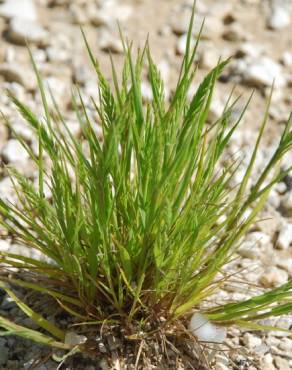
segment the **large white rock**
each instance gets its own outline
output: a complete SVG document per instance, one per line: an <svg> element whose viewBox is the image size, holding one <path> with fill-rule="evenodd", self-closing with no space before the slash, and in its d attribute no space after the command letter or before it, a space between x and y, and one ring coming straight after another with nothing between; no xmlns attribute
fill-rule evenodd
<svg viewBox="0 0 292 370"><path fill-rule="evenodd" d="M5 3L0 6L0 17L2 17L6 19L9 19L17 17L23 19L25 19L31 21L36 21L37 19L37 13L35 5L33 1L34 0L6 0Z"/></svg>

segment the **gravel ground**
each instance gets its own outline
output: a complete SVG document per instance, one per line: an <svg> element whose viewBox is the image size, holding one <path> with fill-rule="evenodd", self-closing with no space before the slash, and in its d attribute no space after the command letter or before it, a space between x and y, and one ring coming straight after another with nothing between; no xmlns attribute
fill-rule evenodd
<svg viewBox="0 0 292 370"><path fill-rule="evenodd" d="M71 87L76 83L80 84L85 100L97 95L96 80L87 58L80 31L82 25L105 73L109 76L108 50L112 52L119 70L122 59L122 47L118 36L116 20L120 22L125 35L139 45L149 36L154 56L165 79L168 93L172 91L183 52L192 0L4 0L0 0L0 108L9 118L15 131L34 149L36 143L31 131L19 117L3 91L8 88L41 115L40 100L25 44L29 42L35 59L58 104L67 117L71 131L78 136L79 130L70 102ZM238 0L197 0L197 33L204 16L206 21L198 56L199 70L198 79L222 57L233 56L232 62L220 80L211 109L211 119L215 119L221 113L232 86L237 83L235 93L247 98L254 88L255 96L243 122L230 147L231 152L241 151L247 158L264 110L265 99L275 78L275 91L270 112L270 122L264 145L260 151L257 165L260 169L270 156L277 141L284 121L288 118L292 103L292 1ZM287 282L292 276L292 177L287 177L284 182L277 184L271 194L262 216L265 221L258 223L247 235L239 252L241 258L233 263L233 269L244 269L242 280L227 287L219 295L218 300L241 299L253 294L261 288L271 288ZM292 368L292 338L283 332L262 333L230 328L226 342L228 351L217 352L213 369L220 370L235 369L288 370ZM0 369L24 369L35 368L41 370L57 369L58 364L50 358L50 350L17 338L0 337ZM4 164L11 164L31 178L36 176L35 169L22 148L0 120L0 196L13 200L14 196L10 181L4 168ZM0 292L0 312L15 318L17 322L33 327L33 323L22 315L6 295ZM0 251L32 253L1 232ZM79 358L63 369L97 369L103 365ZM292 326L292 316L273 320L266 320L264 324L273 324L287 328ZM143 96L145 100L152 98L148 82L146 78L143 84ZM292 152L283 161L284 168L292 164ZM42 358L42 364L33 368L34 360Z"/></svg>

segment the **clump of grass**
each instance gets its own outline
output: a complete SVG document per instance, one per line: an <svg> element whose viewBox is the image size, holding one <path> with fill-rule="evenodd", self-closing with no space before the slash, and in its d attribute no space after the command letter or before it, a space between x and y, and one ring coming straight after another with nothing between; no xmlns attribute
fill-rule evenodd
<svg viewBox="0 0 292 370"><path fill-rule="evenodd" d="M26 105L10 94L14 104L38 137L40 151L36 156L23 140L19 138L38 168L39 180L36 188L31 181L13 169L12 173L18 198L18 206L0 199L1 224L24 245L42 253L47 260L0 252L0 259L5 268L15 267L23 273L7 278L3 273L1 285L27 315L33 318L45 332L39 333L12 323L5 318L0 318L0 325L4 330L3 334L16 334L60 348L71 348L66 339L66 330L58 327L30 308L13 293L7 283L51 296L76 322L91 324L93 332L97 333L99 324L113 323L125 329L129 337L141 337L177 323L200 306L229 279L217 276L234 256L242 238L264 205L272 186L283 178L290 170L280 171L278 165L282 157L292 146L291 116L285 126L274 154L252 185L248 187L257 153L267 120L270 100L248 165L241 183L233 190L230 185L239 165L239 160L225 158L225 150L247 107L235 123L231 118L235 102L230 97L220 118L216 122L206 124L216 81L229 60L221 61L206 75L190 102L186 96L196 73L194 60L198 44L191 50L192 15L185 54L176 88L169 103L165 101L163 81L152 58L148 44L133 58L132 48L124 43L125 58L122 76L117 76L112 62L113 89L103 75L85 38L86 46L98 79L100 101L92 101L103 129L103 140L98 139L95 128L97 123L92 120L79 91L73 96L73 103L82 131L82 138L77 140L70 132L63 116L55 103L54 111L50 110L42 80L34 63L44 109L44 117L40 119ZM236 324L258 329L257 319L291 313L292 281L286 284L245 301L210 307L202 311L206 317L218 324L225 325ZM143 105L141 95L141 71L147 65L153 97L151 101ZM49 187L52 195L49 199L45 197L44 187ZM225 166L219 165L224 157Z"/></svg>

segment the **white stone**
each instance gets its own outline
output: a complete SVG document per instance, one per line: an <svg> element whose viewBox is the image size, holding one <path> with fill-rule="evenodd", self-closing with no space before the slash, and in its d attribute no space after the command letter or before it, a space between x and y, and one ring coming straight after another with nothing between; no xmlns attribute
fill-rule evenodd
<svg viewBox="0 0 292 370"><path fill-rule="evenodd" d="M265 233L257 231L255 231L248 234L242 244L238 252L242 257L244 257L252 259L257 259L263 251L268 250L269 247L272 247L271 241L271 237Z"/></svg>
<svg viewBox="0 0 292 370"><path fill-rule="evenodd" d="M232 23L224 33L223 36L224 39L229 41L236 42L241 41L245 41L249 39L249 35L247 34L246 29L243 28L240 23Z"/></svg>
<svg viewBox="0 0 292 370"><path fill-rule="evenodd" d="M208 116L208 120L212 122L213 122L217 120L221 117L224 110L224 106L223 102L219 99L218 98L214 98L211 103Z"/></svg>
<svg viewBox="0 0 292 370"><path fill-rule="evenodd" d="M246 83L260 87L268 86L272 86L274 80L275 87L281 87L285 86L286 82L282 72L281 66L268 57L262 57L260 58L251 58L246 65L243 75L243 77Z"/></svg>
<svg viewBox="0 0 292 370"><path fill-rule="evenodd" d="M247 60L245 59L239 59L235 60L232 60L230 63L230 67L233 73L237 75L244 75L245 71L247 70L248 64Z"/></svg>
<svg viewBox="0 0 292 370"><path fill-rule="evenodd" d="M88 21L88 17L86 13L84 8L81 5L73 3L69 5L69 11L73 19L73 21L75 24L84 25Z"/></svg>
<svg viewBox="0 0 292 370"><path fill-rule="evenodd" d="M6 143L8 136L8 130L6 126L1 122L0 123L0 149L1 151L3 147Z"/></svg>
<svg viewBox="0 0 292 370"><path fill-rule="evenodd" d="M285 51L282 55L281 60L282 64L287 67L292 67L292 52L288 51Z"/></svg>
<svg viewBox="0 0 292 370"><path fill-rule="evenodd" d="M47 77L44 81L46 87L47 85L51 91L54 97L54 99L58 107L62 109L65 109L70 101L71 101L71 96L69 91L68 93L68 86L66 81L61 78L58 78L52 75L52 76ZM50 109L54 110L54 104L52 100L53 99L48 99L48 104ZM40 96L37 97L40 99Z"/></svg>
<svg viewBox="0 0 292 370"><path fill-rule="evenodd" d="M265 271L262 275L260 279L261 284L265 287L275 287L283 284L287 282L288 280L288 274L285 270L278 268L274 266L271 266L270 268Z"/></svg>
<svg viewBox="0 0 292 370"><path fill-rule="evenodd" d="M245 333L243 337L243 343L250 349L254 349L254 347L260 346L262 344L262 340L258 337L254 335L249 333Z"/></svg>
<svg viewBox="0 0 292 370"><path fill-rule="evenodd" d="M148 102L152 100L153 99L153 95L151 85L147 82L142 82L141 85L141 92L142 98L144 102Z"/></svg>
<svg viewBox="0 0 292 370"><path fill-rule="evenodd" d="M191 101L196 93L199 86L198 84L192 83L189 88L187 93L187 97L188 101Z"/></svg>
<svg viewBox="0 0 292 370"><path fill-rule="evenodd" d="M71 120L67 122L66 123L67 127L72 135L75 137L79 137L81 133L82 130L81 129L80 123L76 120Z"/></svg>
<svg viewBox="0 0 292 370"><path fill-rule="evenodd" d="M16 198L16 195L14 189L13 184L10 178L11 177L5 177L1 180L0 181L0 195L1 199L10 201L11 202L15 202Z"/></svg>
<svg viewBox="0 0 292 370"><path fill-rule="evenodd" d="M171 28L173 32L177 35L181 35L188 32L189 22L189 14L183 13L185 14L175 14L172 20L171 21ZM202 23L201 22L197 20L198 23Z"/></svg>
<svg viewBox="0 0 292 370"><path fill-rule="evenodd" d="M188 34L183 34L185 35L180 36L177 41L176 46L176 51L178 55L184 55L186 51L187 35ZM195 43L195 39L193 37L191 40L191 48L194 47Z"/></svg>
<svg viewBox="0 0 292 370"><path fill-rule="evenodd" d="M259 320L259 324L261 325L265 325L272 326L278 328L283 329L286 331L281 330L273 331L273 336L280 338L290 337L292 335L285 330L287 330L291 329L292 317L291 313L277 317L272 317L261 320Z"/></svg>
<svg viewBox="0 0 292 370"><path fill-rule="evenodd" d="M274 187L276 191L280 194L284 194L287 190L287 186L283 181L281 182L280 182L276 184L275 185Z"/></svg>
<svg viewBox="0 0 292 370"><path fill-rule="evenodd" d="M3 18L9 19L17 17L23 19L25 19L31 21L36 21L37 19L37 12L33 0L6 0L4 4L0 6L0 17L5 17Z"/></svg>
<svg viewBox="0 0 292 370"><path fill-rule="evenodd" d="M18 244L12 244L10 247L9 252L15 254L30 258L31 257L33 257L32 249L28 247Z"/></svg>
<svg viewBox="0 0 292 370"><path fill-rule="evenodd" d="M39 65L43 63L47 62L47 55L46 51L42 49L36 48L36 49L32 51L34 61L35 61L37 65Z"/></svg>
<svg viewBox="0 0 292 370"><path fill-rule="evenodd" d="M202 31L201 38L203 39L210 40L222 35L223 27L222 21L216 16L213 16L209 15L209 16L205 18L204 26ZM200 31L201 23L197 18L194 26L198 28L195 31L195 36L198 36Z"/></svg>
<svg viewBox="0 0 292 370"><path fill-rule="evenodd" d="M275 191L275 189L271 189L271 190L268 197L268 203L276 209L280 206L281 200L279 195L278 192Z"/></svg>
<svg viewBox="0 0 292 370"><path fill-rule="evenodd" d="M68 62L71 58L71 57L67 50L62 48L57 48L53 46L46 48L46 54L50 62L61 63Z"/></svg>
<svg viewBox="0 0 292 370"><path fill-rule="evenodd" d="M261 248L265 249L267 246L267 245L271 243L271 239L270 235L267 235L266 233L258 231L252 231L254 232L250 232L245 239L253 243L258 243Z"/></svg>
<svg viewBox="0 0 292 370"><path fill-rule="evenodd" d="M292 159L292 152L290 149L284 156L281 162L281 166L283 170L286 170L290 168L291 167ZM292 209L292 191L291 193L291 211ZM291 191L292 189L292 183L291 185Z"/></svg>
<svg viewBox="0 0 292 370"><path fill-rule="evenodd" d="M221 35L223 27L221 20L217 16L209 15L204 19L203 15L197 14L193 29L193 36L197 37L199 35L203 21L204 21L204 25L201 34L201 39L209 40ZM176 14L173 19L171 23L171 28L174 33L180 36L188 32L189 25L190 13L188 12L184 14Z"/></svg>
<svg viewBox="0 0 292 370"><path fill-rule="evenodd" d="M236 55L239 57L249 57L256 58L262 54L264 50L264 48L262 45L252 42L245 42L240 45L239 46L236 52Z"/></svg>
<svg viewBox="0 0 292 370"><path fill-rule="evenodd" d="M120 54L121 53L123 53L123 46L121 40L118 38L113 36L111 33L107 32L103 32L101 35L99 45L100 49L104 51Z"/></svg>
<svg viewBox="0 0 292 370"><path fill-rule="evenodd" d="M220 362L218 364L217 362L214 369L217 370L229 370L230 368L230 367Z"/></svg>
<svg viewBox="0 0 292 370"><path fill-rule="evenodd" d="M221 55L217 51L212 48L206 49L204 47L200 55L200 67L203 68L208 69L208 70L215 67L217 64Z"/></svg>
<svg viewBox="0 0 292 370"><path fill-rule="evenodd" d="M125 5L115 3L111 1L107 1L103 3L101 8L97 9L95 7L89 6L88 11L89 16L92 24L97 27L106 25L108 26L114 23L119 22L123 22L129 19L133 12L133 8L129 5L123 4Z"/></svg>
<svg viewBox="0 0 292 370"><path fill-rule="evenodd" d="M290 254L288 250L288 257L287 255L285 256L277 257L276 261L276 265L282 269L283 269L288 272L290 279L292 276L292 259Z"/></svg>
<svg viewBox="0 0 292 370"><path fill-rule="evenodd" d="M276 370L275 366L273 364L273 357L271 353L267 353L269 354L264 355L262 359L261 360L260 366L260 370Z"/></svg>
<svg viewBox="0 0 292 370"><path fill-rule="evenodd" d="M2 150L2 155L5 160L9 163L20 162L26 161L29 157L28 153L27 152L21 144L20 142L14 139L10 139L7 143Z"/></svg>
<svg viewBox="0 0 292 370"><path fill-rule="evenodd" d="M279 347L280 349L285 351L290 352L292 353L292 339L286 338L281 338L279 345Z"/></svg>
<svg viewBox="0 0 292 370"><path fill-rule="evenodd" d="M195 313L192 317L189 325L189 329L193 335L197 337L199 341L208 342L215 342L220 343L224 342L224 341L226 337L226 329L223 327L216 326L209 321L206 317L199 313Z"/></svg>
<svg viewBox="0 0 292 370"><path fill-rule="evenodd" d="M278 369L285 370L291 370L291 368L289 362L288 360L282 357L278 356L274 357L275 363Z"/></svg>
<svg viewBox="0 0 292 370"><path fill-rule="evenodd" d="M25 121L19 119L15 119L10 121L11 126L16 134L20 136L23 139L28 142L31 141L34 136L34 134L32 130Z"/></svg>
<svg viewBox="0 0 292 370"><path fill-rule="evenodd" d="M170 69L169 64L166 59L162 59L158 64L157 67L161 76L162 79L164 83L167 83L169 79L170 75Z"/></svg>
<svg viewBox="0 0 292 370"><path fill-rule="evenodd" d="M292 216L292 190L285 194L285 195L282 200L281 205L281 206L286 214L289 216ZM291 162L290 165L291 167Z"/></svg>
<svg viewBox="0 0 292 370"><path fill-rule="evenodd" d="M6 240L1 239L0 242L0 252L6 252L8 251L10 247L10 243Z"/></svg>
<svg viewBox="0 0 292 370"><path fill-rule="evenodd" d="M290 16L288 11L284 8L280 6L273 6L272 9L271 13L268 18L267 20L267 24L268 28L275 30L277 30L285 28L290 25Z"/></svg>
<svg viewBox="0 0 292 370"><path fill-rule="evenodd" d="M279 233L276 245L279 249L288 249L289 247L292 243L292 223L284 223Z"/></svg>
<svg viewBox="0 0 292 370"><path fill-rule="evenodd" d="M0 65L0 76L3 76L7 82L15 82L23 86L27 89L30 90L34 90L36 85L35 79L32 73L28 70L26 70L24 74L23 71L23 67L21 66L17 63L4 63Z"/></svg>
<svg viewBox="0 0 292 370"><path fill-rule="evenodd" d="M11 41L17 44L25 45L27 42L33 44L40 46L44 46L48 44L48 33L42 26L35 22L25 19L19 18L15 18L10 21L10 23L8 32L8 36Z"/></svg>

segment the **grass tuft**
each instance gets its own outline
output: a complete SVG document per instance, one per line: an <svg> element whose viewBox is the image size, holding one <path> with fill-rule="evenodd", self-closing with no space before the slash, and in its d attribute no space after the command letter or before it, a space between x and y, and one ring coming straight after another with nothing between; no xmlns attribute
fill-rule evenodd
<svg viewBox="0 0 292 370"><path fill-rule="evenodd" d="M235 103L230 96L220 119L210 124L206 123L216 82L229 60L220 61L204 78L189 103L187 94L196 73L194 62L197 46L191 51L190 42L194 16L193 13L188 34L186 51L176 88L169 103L165 101L163 81L151 55L148 42L134 59L131 45L124 44L124 65L122 75L118 77L112 59L113 89L102 73L83 33L84 41L98 80L99 101L92 101L103 132L102 141L96 134L96 123L92 118L77 87L73 102L83 136L78 140L70 133L64 117L56 105L50 111L41 76L32 58L44 108L44 117L38 118L29 108L10 93L10 97L22 116L34 131L39 143L39 153L35 155L24 141L18 137L37 166L39 175L38 186L15 170L10 170L18 197L17 205L0 199L0 224L22 244L41 253L45 259L0 252L0 260L5 268L16 268L23 272L10 279L3 273L1 286L28 316L35 320L46 334L19 327L4 318L0 319L3 334L18 334L39 342L67 349L64 339L66 330L58 328L31 309L14 294L6 283L49 296L82 327L89 325L97 328L99 323L112 322L127 330L129 337L161 330L168 325L175 325L196 308L215 323L228 326L236 324L250 328L261 328L253 321L270 316L284 315L292 311L292 282L246 300L202 309L202 304L228 281L228 276L221 278L219 274L234 257L243 236L254 222L265 203L272 186L283 179L291 169L281 171L278 166L284 154L292 148L292 115L288 120L273 156L249 188L254 164L267 121L271 95L268 101L267 108L250 161L241 183L235 188L231 187L239 162L226 156L226 148L243 115L234 123L230 117ZM147 67L154 100L143 104L141 94L141 73ZM51 198L45 196L45 188L50 188Z"/></svg>

